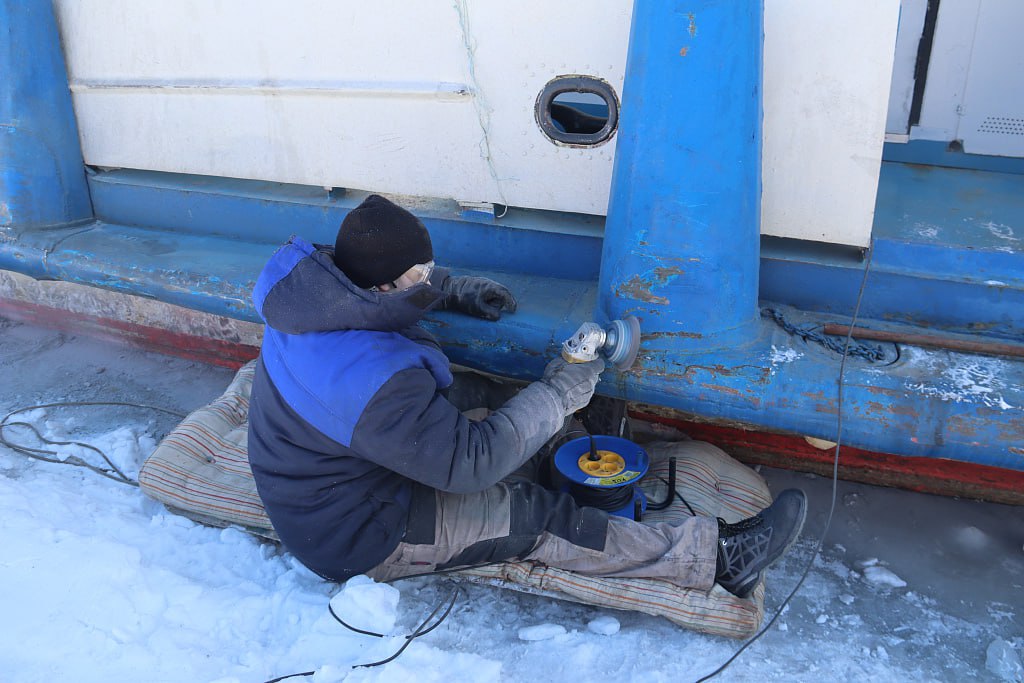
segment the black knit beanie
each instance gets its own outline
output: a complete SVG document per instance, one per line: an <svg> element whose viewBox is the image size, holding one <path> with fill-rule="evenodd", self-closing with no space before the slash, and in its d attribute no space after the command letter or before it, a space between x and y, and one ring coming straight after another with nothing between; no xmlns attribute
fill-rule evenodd
<svg viewBox="0 0 1024 683"><path fill-rule="evenodd" d="M343 219L336 238L334 261L353 283L364 289L377 285L394 281L413 266L433 260L432 246L429 234L421 221L411 213L381 196L372 194Z"/></svg>

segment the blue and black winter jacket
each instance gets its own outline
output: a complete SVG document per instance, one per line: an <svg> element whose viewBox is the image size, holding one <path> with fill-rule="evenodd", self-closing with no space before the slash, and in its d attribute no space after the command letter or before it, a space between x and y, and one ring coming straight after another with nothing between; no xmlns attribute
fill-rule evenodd
<svg viewBox="0 0 1024 683"><path fill-rule="evenodd" d="M470 422L440 393L453 382L448 361L434 339L415 324L442 297L439 289L424 283L396 293L383 294L358 288L334 265L331 250L294 238L273 254L254 287L254 303L266 326L249 411L249 457L260 497L283 544L312 570L329 579L341 581L375 567L393 551L404 535L415 487L461 493L478 491L497 482L525 461L558 426L546 415L560 413L559 397L540 388L519 402L543 411L544 419L518 415L515 409L499 410L480 423Z"/></svg>

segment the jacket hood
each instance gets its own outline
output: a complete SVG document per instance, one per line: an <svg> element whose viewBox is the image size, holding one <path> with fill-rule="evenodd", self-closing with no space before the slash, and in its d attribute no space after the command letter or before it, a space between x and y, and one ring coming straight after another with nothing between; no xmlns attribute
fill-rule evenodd
<svg viewBox="0 0 1024 683"><path fill-rule="evenodd" d="M438 304L442 297L441 290L425 282L398 292L382 293L363 289L357 286L334 264L332 247L322 245L313 245L298 237L293 237L277 250L260 274L253 291L253 301L258 313L272 329L288 334L358 329L397 332L416 324L428 310Z"/></svg>

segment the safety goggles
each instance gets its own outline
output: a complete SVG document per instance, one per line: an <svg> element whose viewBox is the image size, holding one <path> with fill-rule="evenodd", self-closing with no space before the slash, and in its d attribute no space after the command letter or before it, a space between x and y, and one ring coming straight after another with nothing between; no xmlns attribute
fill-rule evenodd
<svg viewBox="0 0 1024 683"><path fill-rule="evenodd" d="M413 284L421 284L428 281L435 267L435 261L429 261L423 264L416 264L410 269L412 272L412 276L415 281Z"/></svg>
<svg viewBox="0 0 1024 683"><path fill-rule="evenodd" d="M414 265L395 281L388 283L389 287L386 289L381 289L375 286L370 288L371 291L382 292L397 292L424 283L428 282L435 266L434 260L429 262ZM402 286L398 286L400 281L404 283L409 283Z"/></svg>

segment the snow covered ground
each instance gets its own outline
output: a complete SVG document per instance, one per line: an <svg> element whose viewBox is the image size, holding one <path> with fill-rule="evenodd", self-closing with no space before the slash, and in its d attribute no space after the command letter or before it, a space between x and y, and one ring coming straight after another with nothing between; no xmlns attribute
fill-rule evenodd
<svg viewBox="0 0 1024 683"><path fill-rule="evenodd" d="M422 578L385 586L354 581L344 588L318 579L280 549L238 531L207 528L177 516L132 488L78 468L35 462L0 447L0 681L177 681L260 682L291 673L317 671L316 675L288 681L644 681L692 681L713 670L736 650L738 642L684 631L661 619L552 601L484 586L463 585L453 612L439 628L413 643L400 658L383 667L351 669L351 665L386 658L452 589L448 578ZM723 681L940 680L1013 680L1024 641L1024 510L841 482L835 521L822 557L777 625L718 678ZM218 395L230 380L229 371L0 320L0 414L24 406L63 400L135 401L188 412ZM87 441L102 448L131 475L174 418L126 408L37 410L26 417L46 435ZM773 491L796 485L808 492L812 508L803 540L769 576L768 609L773 614L807 563L827 514L831 482L819 477L766 469ZM326 609L333 596L335 609L358 625L395 636L381 639L354 634L334 622ZM27 441L27 432L9 431Z"/></svg>

